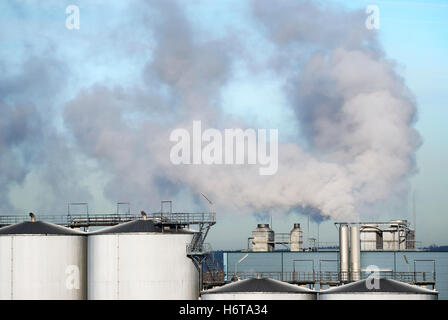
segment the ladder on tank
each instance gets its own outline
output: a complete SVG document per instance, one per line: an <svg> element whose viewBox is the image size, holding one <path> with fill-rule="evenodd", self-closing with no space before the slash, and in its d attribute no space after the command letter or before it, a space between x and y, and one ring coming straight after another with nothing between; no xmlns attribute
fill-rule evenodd
<svg viewBox="0 0 448 320"><path fill-rule="evenodd" d="M210 268L212 265L210 256L212 251L210 244L204 242L207 235L210 229L213 224L205 222L199 224L199 229L194 235L190 244L187 245L187 255L193 262L199 274L199 292L203 291L203 264L209 262Z"/></svg>

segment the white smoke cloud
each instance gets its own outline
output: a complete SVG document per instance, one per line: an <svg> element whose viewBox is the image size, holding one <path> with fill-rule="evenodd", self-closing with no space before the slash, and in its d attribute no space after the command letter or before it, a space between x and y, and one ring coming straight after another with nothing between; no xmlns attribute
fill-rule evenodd
<svg viewBox="0 0 448 320"><path fill-rule="evenodd" d="M100 169L113 177L106 185L105 193L111 201L125 200L140 208L152 205L162 199L179 197L188 193L193 199L203 191L213 200L217 211L233 211L245 214L272 212L281 213L293 211L316 212L322 217L340 220L354 220L370 205L387 200L392 196L406 193L409 176L415 171L414 155L419 143L419 134L413 127L416 116L416 103L403 81L396 73L394 63L386 58L375 33L364 27L365 14L361 11L346 11L314 1L251 1L251 13L263 35L275 48L265 64L249 70L267 70L284 81L284 93L296 117L290 120L299 126L307 144L303 147L296 141L282 142L279 148L279 170L274 176L260 176L256 165L192 165L176 166L170 163L170 132L177 128L190 128L193 120L201 120L205 128L249 128L251 120L228 115L221 105L221 89L231 81L236 62L251 65L259 54L245 47L245 40L233 33L214 39L203 38L204 30L194 29L180 4L174 1L149 1L140 8L142 13L149 8L152 16L143 23L153 39L154 47L142 72L144 82L129 86L106 87L100 83L82 90L64 106L64 123L75 145L72 149L96 161Z"/></svg>

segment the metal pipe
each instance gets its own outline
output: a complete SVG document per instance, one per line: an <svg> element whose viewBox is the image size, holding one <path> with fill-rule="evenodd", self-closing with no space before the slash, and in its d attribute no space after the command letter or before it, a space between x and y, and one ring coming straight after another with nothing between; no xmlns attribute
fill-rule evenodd
<svg viewBox="0 0 448 320"><path fill-rule="evenodd" d="M360 280L360 268L361 270L360 263L360 237L359 226L351 226L350 229L350 265L351 279L352 281L356 281Z"/></svg>
<svg viewBox="0 0 448 320"><path fill-rule="evenodd" d="M237 275L237 270L238 264L239 264L245 260L249 255L248 253L245 255L235 263L235 269L234 271L236 277Z"/></svg>
<svg viewBox="0 0 448 320"><path fill-rule="evenodd" d="M339 233L340 265L341 281L346 283L349 279L348 280L349 268L349 241L348 226L346 225L340 225Z"/></svg>

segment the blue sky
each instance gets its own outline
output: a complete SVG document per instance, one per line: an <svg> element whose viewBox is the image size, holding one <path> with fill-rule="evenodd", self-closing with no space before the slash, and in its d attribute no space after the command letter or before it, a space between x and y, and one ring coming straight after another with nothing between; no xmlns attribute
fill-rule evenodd
<svg viewBox="0 0 448 320"><path fill-rule="evenodd" d="M80 91L98 83L111 88L118 85L124 88L140 86L143 81L142 70L152 57L156 42L155 29L145 24L138 5L130 6L118 1L45 1L43 5L36 1L9 1L0 3L0 56L4 80L21 73L23 62L38 57L52 57L65 64L64 85L47 100L42 97L38 86L33 84L7 99L17 101L32 99L37 105L50 104L48 117L58 132L69 135L63 120L64 105L77 96ZM334 0L335 5L347 8L364 10L367 5L376 4L380 10L380 29L378 35L387 57L397 62L398 71L417 99L418 120L415 126L421 134L423 142L416 155L418 171L411 179L416 198L418 239L427 245L433 243L448 244L446 235L448 199L445 195L448 185L448 173L446 169L448 150L446 142L448 110L445 104L448 99L448 1L392 1ZM254 73L247 66L235 62L231 80L220 89L220 97L223 108L228 113L247 118L253 126L282 128L281 140L289 141L293 139L306 143L300 136L298 126L289 120L294 116L282 91L282 82L268 70ZM266 61L275 48L263 35L263 29L251 15L248 2L236 0L183 2L191 28L201 30L198 42L218 39L232 32L239 34L244 40L246 48L254 52L254 64ZM209 236L209 241L217 248L240 248L245 246L247 238L256 223L265 222L253 215L243 216L238 215L239 223L235 226L232 212L218 217L218 223ZM36 190L50 184L40 182L39 170L27 172L25 180L11 186L6 193L18 212L31 210L43 199ZM110 179L109 173L94 171L82 177L81 186L89 190L92 211L114 211L115 204L102 190ZM70 4L80 5L81 30L72 31L65 28L65 7ZM296 213L278 218L274 217L274 229L279 232L288 232L295 221L306 225L307 218ZM378 218L413 218L411 205L404 207L392 207L378 214ZM321 241L336 241L336 232L332 221L325 221L320 226ZM202 209L200 204L181 193L177 199L179 208ZM81 152L75 159L83 166L96 169L97 163L90 163ZM311 236L318 236L315 222L311 227ZM229 239L228 231L233 229L236 235ZM158 204L153 204L151 210L158 210ZM61 208L65 208L65 201L61 201ZM49 196L48 201L56 201Z"/></svg>
<svg viewBox="0 0 448 320"><path fill-rule="evenodd" d="M446 181L447 172L446 165L448 158L448 150L446 142L447 130L445 123L448 118L448 110L446 106L448 99L447 81L448 67L447 59L448 55L448 2L444 1L412 2L408 1L401 3L397 1L379 1L377 3L381 10L381 25L380 36L384 47L388 55L400 64L403 76L418 99L419 117L416 126L423 137L423 144L417 154L417 160L419 172L411 181L416 194L417 227L420 232L418 237L426 243L446 243L443 230L447 223L446 210L448 203L444 195L448 185Z"/></svg>

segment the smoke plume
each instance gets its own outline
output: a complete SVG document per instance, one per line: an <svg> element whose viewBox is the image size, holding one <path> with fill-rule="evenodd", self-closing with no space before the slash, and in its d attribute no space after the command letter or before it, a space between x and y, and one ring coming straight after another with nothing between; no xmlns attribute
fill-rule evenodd
<svg viewBox="0 0 448 320"><path fill-rule="evenodd" d="M162 199L196 199L202 191L214 202L216 211L248 214L268 212L283 213L294 211L317 212L321 217L339 220L355 220L371 205L385 201L394 196L407 194L410 175L416 170L414 157L420 142L419 134L413 126L416 120L416 102L396 70L396 65L382 50L375 31L367 30L364 25L366 14L362 11L348 11L316 1L256 1L248 2L248 14L263 39L273 47L268 56L259 59L260 53L251 51L242 36L232 31L218 37L209 37L189 19L180 1L150 1L140 4L141 21L154 45L141 72L141 82L129 85L104 85L100 82L81 90L63 106L63 117L68 143L58 151L59 156L67 148L97 162L100 169L112 178L106 183L105 194L112 202L127 200L138 206L152 205ZM173 165L170 161L170 132L177 128L191 129L192 120L201 120L204 126L218 129L251 127L251 120L228 113L223 106L221 96L223 88L232 82L236 67L244 65L252 72L269 72L283 83L283 93L295 117L288 120L300 129L301 137L293 141L283 139L280 127L279 164L278 172L272 176L260 176L255 165ZM33 144L33 139L39 139L39 125L31 126L26 123L34 109L30 106L24 114L19 107L2 107L11 119L17 117L23 132L16 134L14 121L0 123L2 138L0 148L10 150L0 160L1 171L15 163L18 167L1 174L0 183L22 182L26 174L25 165L19 164L11 145ZM270 112L276 113L276 106L269 106ZM8 139L8 133L16 138Z"/></svg>

